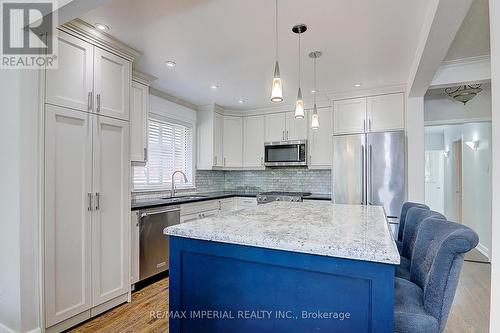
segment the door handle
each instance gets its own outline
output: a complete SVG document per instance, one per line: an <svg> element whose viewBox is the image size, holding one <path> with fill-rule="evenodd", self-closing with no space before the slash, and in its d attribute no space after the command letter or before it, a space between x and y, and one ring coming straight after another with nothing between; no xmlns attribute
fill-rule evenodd
<svg viewBox="0 0 500 333"><path fill-rule="evenodd" d="M88 95L88 111L92 111L93 107L93 92L89 92Z"/></svg>
<svg viewBox="0 0 500 333"><path fill-rule="evenodd" d="M96 104L97 102L96 112L98 112L98 114L101 110L101 96L102 95L98 94L96 96Z"/></svg>
<svg viewBox="0 0 500 333"><path fill-rule="evenodd" d="M98 192L95 193L96 203L95 208L96 210L100 210L100 193Z"/></svg>

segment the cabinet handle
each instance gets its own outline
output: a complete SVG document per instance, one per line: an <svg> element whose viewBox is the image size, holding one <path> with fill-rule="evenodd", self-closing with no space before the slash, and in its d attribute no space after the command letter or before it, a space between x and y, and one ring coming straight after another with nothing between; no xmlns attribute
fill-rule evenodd
<svg viewBox="0 0 500 333"><path fill-rule="evenodd" d="M285 140L285 131L282 131L282 140Z"/></svg>
<svg viewBox="0 0 500 333"><path fill-rule="evenodd" d="M368 121L369 132L370 131L372 130L372 122L370 118Z"/></svg>
<svg viewBox="0 0 500 333"><path fill-rule="evenodd" d="M144 148L144 161L146 162L148 159L148 148Z"/></svg>
<svg viewBox="0 0 500 333"><path fill-rule="evenodd" d="M88 111L92 111L93 107L93 92L89 92L88 95Z"/></svg>
<svg viewBox="0 0 500 333"><path fill-rule="evenodd" d="M96 210L100 210L100 193L98 192L95 193L96 203L95 208Z"/></svg>
<svg viewBox="0 0 500 333"><path fill-rule="evenodd" d="M87 198L88 196L88 211L92 211L92 193L88 193Z"/></svg>
<svg viewBox="0 0 500 333"><path fill-rule="evenodd" d="M223 165L226 166L226 157L224 157L223 161Z"/></svg>
<svg viewBox="0 0 500 333"><path fill-rule="evenodd" d="M363 123L364 130L366 133L366 121L364 118Z"/></svg>
<svg viewBox="0 0 500 333"><path fill-rule="evenodd" d="M214 165L217 166L217 156L214 156Z"/></svg>
<svg viewBox="0 0 500 333"><path fill-rule="evenodd" d="M263 162L263 157L261 157L261 167L264 163Z"/></svg>
<svg viewBox="0 0 500 333"><path fill-rule="evenodd" d="M287 129L286 134L286 140L289 140L289 133Z"/></svg>
<svg viewBox="0 0 500 333"><path fill-rule="evenodd" d="M101 110L101 96L102 95L98 94L96 96L96 101L97 105L96 112L98 112L98 114Z"/></svg>

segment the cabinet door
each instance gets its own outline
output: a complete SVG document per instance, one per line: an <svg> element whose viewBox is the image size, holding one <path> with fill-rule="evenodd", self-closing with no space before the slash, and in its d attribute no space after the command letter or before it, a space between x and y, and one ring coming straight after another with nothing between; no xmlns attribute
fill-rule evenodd
<svg viewBox="0 0 500 333"><path fill-rule="evenodd" d="M242 151L243 146L242 139L242 134L243 130L242 125L242 117L232 116L223 116L223 152L224 156L223 161L223 167L242 167L242 160L243 156Z"/></svg>
<svg viewBox="0 0 500 333"><path fill-rule="evenodd" d="M365 131L366 123L366 98L358 98L356 99L342 100L334 102L334 119L333 123L334 129L334 134L341 134L362 133Z"/></svg>
<svg viewBox="0 0 500 333"><path fill-rule="evenodd" d="M149 107L149 87L134 81L133 80L131 88L130 117L130 152L131 162L145 163L147 158L147 123Z"/></svg>
<svg viewBox="0 0 500 333"><path fill-rule="evenodd" d="M219 208L220 212L229 212L237 209L237 199L235 198L228 198L226 199L221 199L219 202Z"/></svg>
<svg viewBox="0 0 500 333"><path fill-rule="evenodd" d="M286 113L277 113L265 115L265 142L276 141L282 141L286 140L286 131L285 127L286 121Z"/></svg>
<svg viewBox="0 0 500 333"><path fill-rule="evenodd" d="M332 136L333 132L332 127L332 111L328 108L318 110L319 128L317 129L309 129L309 165L318 168L331 168L333 158L332 157L333 152L332 147ZM310 120L312 112L308 111L308 116Z"/></svg>
<svg viewBox="0 0 500 333"><path fill-rule="evenodd" d="M92 228L93 306L96 306L126 293L130 290L129 261L130 204L129 195L130 191L129 184L129 127L128 122L102 116L94 116L93 153L93 191L95 192L94 213Z"/></svg>
<svg viewBox="0 0 500 333"><path fill-rule="evenodd" d="M378 132L390 130L400 130L404 129L404 96L402 92L397 94L393 94L369 97L367 99L368 129L371 132Z"/></svg>
<svg viewBox="0 0 500 333"><path fill-rule="evenodd" d="M139 211L133 211L131 215L131 222L130 226L131 228L130 241L131 239L130 246L130 259L131 265L130 270L131 272L130 283L133 284L137 283L139 280L139 275L140 271L139 266L140 246L139 239L140 241L139 232L139 221L140 217L139 215Z"/></svg>
<svg viewBox="0 0 500 333"><path fill-rule="evenodd" d="M307 123L308 125L307 117L301 118L299 119L295 118L294 112L287 112L286 115L286 131L285 136L286 140L306 140L308 134L307 127L308 129Z"/></svg>
<svg viewBox="0 0 500 333"><path fill-rule="evenodd" d="M94 83L95 105L94 109L96 113L124 120L129 120L129 115L130 101L129 97L131 82L131 66L130 62L114 54L96 47L94 49Z"/></svg>
<svg viewBox="0 0 500 333"><path fill-rule="evenodd" d="M243 167L264 167L264 144L265 130L264 116L252 116L243 118Z"/></svg>
<svg viewBox="0 0 500 333"><path fill-rule="evenodd" d="M90 111L92 101L93 79L93 46L79 39L60 31L58 33L58 69L51 69L46 71L46 103L70 108L83 111Z"/></svg>
<svg viewBox="0 0 500 333"><path fill-rule="evenodd" d="M47 105L45 116L45 136L44 179L45 186L44 201L45 206L44 225L44 247L45 319L48 327L89 309L92 305L91 294L91 215L89 198L92 182L92 132L89 113Z"/></svg>
<svg viewBox="0 0 500 333"><path fill-rule="evenodd" d="M223 166L223 116L218 113L214 113L214 129L213 133L214 145L214 161L213 166Z"/></svg>

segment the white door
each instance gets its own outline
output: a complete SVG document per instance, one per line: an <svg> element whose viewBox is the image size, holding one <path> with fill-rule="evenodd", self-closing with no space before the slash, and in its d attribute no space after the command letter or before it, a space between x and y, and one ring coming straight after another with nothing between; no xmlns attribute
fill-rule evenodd
<svg viewBox="0 0 500 333"><path fill-rule="evenodd" d="M444 215L444 151L440 150L441 151L425 151L425 202L431 209Z"/></svg>
<svg viewBox="0 0 500 333"><path fill-rule="evenodd" d="M93 77L93 46L79 39L60 31L58 33L58 69L51 69L46 71L46 103L70 108L83 111L89 111L92 103Z"/></svg>
<svg viewBox="0 0 500 333"><path fill-rule="evenodd" d="M265 126L264 121L264 116L252 116L243 118L243 167L264 167L264 138L265 134L264 130Z"/></svg>
<svg viewBox="0 0 500 333"><path fill-rule="evenodd" d="M96 306L128 292L130 287L129 264L129 239L130 221L129 198L129 126L128 122L102 116L94 116L93 155L93 190L95 194L94 215L92 226L93 306Z"/></svg>
<svg viewBox="0 0 500 333"><path fill-rule="evenodd" d="M404 129L404 96L402 92L397 94L392 94L369 97L367 99L367 115L368 119L367 130L371 132L378 132L392 130L400 130Z"/></svg>
<svg viewBox="0 0 500 333"><path fill-rule="evenodd" d="M309 166L321 168L331 168L333 151L332 144L332 136L333 132L332 125L332 112L330 108L318 109L319 129L309 129ZM311 118L312 111L307 112L309 119Z"/></svg>
<svg viewBox="0 0 500 333"><path fill-rule="evenodd" d="M89 309L92 305L91 294L91 215L89 198L92 182L92 129L90 120L91 114L60 107L46 105L45 122L45 135L44 178L45 188L44 201L44 245L45 320L48 327Z"/></svg>
<svg viewBox="0 0 500 333"><path fill-rule="evenodd" d="M306 140L308 135L308 121L307 117L296 119L293 112L287 112L286 115L286 140Z"/></svg>
<svg viewBox="0 0 500 333"><path fill-rule="evenodd" d="M334 130L334 134L347 134L362 133L365 131L366 123L366 98L357 98L353 99L334 101L334 118L333 122Z"/></svg>
<svg viewBox="0 0 500 333"><path fill-rule="evenodd" d="M277 113L265 115L265 142L276 141L282 141L286 140L286 113Z"/></svg>
<svg viewBox="0 0 500 333"><path fill-rule="evenodd" d="M243 130L242 123L242 117L232 116L223 116L223 151L224 155L223 164L224 167L242 167L242 161L243 157L242 150L243 146L242 139L242 134Z"/></svg>
<svg viewBox="0 0 500 333"><path fill-rule="evenodd" d="M131 161L134 162L145 163L147 156L147 123L149 107L149 87L140 83L133 81L131 88L130 117L130 153Z"/></svg>
<svg viewBox="0 0 500 333"><path fill-rule="evenodd" d="M220 113L215 113L214 116L214 166L223 166L223 117Z"/></svg>
<svg viewBox="0 0 500 333"><path fill-rule="evenodd" d="M95 104L94 111L99 114L125 120L129 120L129 114L130 102L129 98L131 81L131 66L130 62L114 54L96 47L94 49L94 84Z"/></svg>

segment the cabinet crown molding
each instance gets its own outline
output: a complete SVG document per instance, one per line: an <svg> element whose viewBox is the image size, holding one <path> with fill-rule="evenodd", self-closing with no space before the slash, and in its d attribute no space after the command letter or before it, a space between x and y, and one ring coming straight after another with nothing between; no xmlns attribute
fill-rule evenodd
<svg viewBox="0 0 500 333"><path fill-rule="evenodd" d="M150 86L153 81L157 80L157 77L146 73L141 72L137 70L133 70L132 73L132 80L145 85Z"/></svg>
<svg viewBox="0 0 500 333"><path fill-rule="evenodd" d="M60 30L82 39L94 45L110 51L132 62L142 55L141 52L125 44L108 34L98 31L90 24L78 18L75 19L60 26L57 28Z"/></svg>

